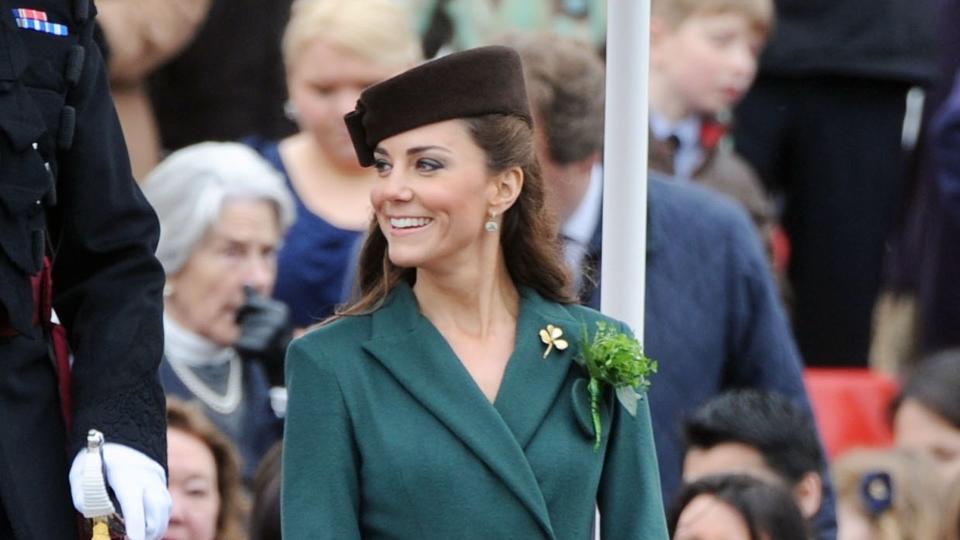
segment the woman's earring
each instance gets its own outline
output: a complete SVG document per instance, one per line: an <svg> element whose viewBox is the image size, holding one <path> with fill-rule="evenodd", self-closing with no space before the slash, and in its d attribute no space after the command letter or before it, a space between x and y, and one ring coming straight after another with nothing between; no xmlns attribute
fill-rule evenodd
<svg viewBox="0 0 960 540"><path fill-rule="evenodd" d="M298 114L295 106L291 100L288 100L284 103L283 108L284 116L289 120L293 122L297 121Z"/></svg>
<svg viewBox="0 0 960 540"><path fill-rule="evenodd" d="M485 222L484 227L487 232L494 233L499 230L499 224L495 220L496 214L491 211L489 219Z"/></svg>
<svg viewBox="0 0 960 540"><path fill-rule="evenodd" d="M172 296L173 292L173 285L168 282L164 284L164 285L162 293L164 298L168 298Z"/></svg>

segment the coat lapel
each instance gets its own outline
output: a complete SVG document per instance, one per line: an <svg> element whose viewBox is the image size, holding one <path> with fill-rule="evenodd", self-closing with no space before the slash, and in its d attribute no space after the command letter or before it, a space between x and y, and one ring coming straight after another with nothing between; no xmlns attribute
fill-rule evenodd
<svg viewBox="0 0 960 540"><path fill-rule="evenodd" d="M520 446L525 449L557 398L577 351L577 343L581 332L580 325L562 306L546 301L533 290L524 288L522 292L521 308L518 318L516 348L509 362L495 402L495 407L514 435ZM564 351L554 347L544 359L544 353L548 347L539 338L539 331L546 328L548 324L558 327L563 331L563 338L570 344Z"/></svg>
<svg viewBox="0 0 960 540"><path fill-rule="evenodd" d="M483 394L442 336L420 312L411 289L405 283L397 286L384 306L373 314L371 339L363 344L364 349L380 362L402 386L482 460L508 487L534 516L548 538L554 538L547 507L539 486L520 445L508 425Z"/></svg>

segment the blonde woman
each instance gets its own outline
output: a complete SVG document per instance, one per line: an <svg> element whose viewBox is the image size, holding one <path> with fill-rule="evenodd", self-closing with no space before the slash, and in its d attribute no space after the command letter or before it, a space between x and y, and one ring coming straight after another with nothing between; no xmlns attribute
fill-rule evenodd
<svg viewBox="0 0 960 540"><path fill-rule="evenodd" d="M942 537L941 526L944 492L941 478L932 459L924 453L906 449L892 448L886 449L856 450L843 455L833 465L834 484L838 495L838 540L934 540Z"/></svg>
<svg viewBox="0 0 960 540"><path fill-rule="evenodd" d="M399 3L391 0L299 0L292 6L292 14L283 38L283 51L289 96L288 113L299 124L300 132L278 142L251 141L252 145L285 176L296 198L297 219L280 252L275 297L291 306L294 325L302 328L328 315L342 299L347 265L354 246L371 217L369 192L377 177L373 171L359 166L343 120L343 115L352 110L364 88L412 67L422 56L418 38L408 24L409 16Z"/></svg>

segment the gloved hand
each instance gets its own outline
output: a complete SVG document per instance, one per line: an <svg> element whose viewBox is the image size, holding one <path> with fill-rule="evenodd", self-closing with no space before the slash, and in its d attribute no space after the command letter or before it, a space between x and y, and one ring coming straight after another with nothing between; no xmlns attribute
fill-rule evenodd
<svg viewBox="0 0 960 540"><path fill-rule="evenodd" d="M144 454L130 447L115 443L105 443L102 449L105 480L116 496L124 521L127 537L133 540L159 540L167 528L172 505L172 501L168 491L166 473L161 465ZM86 450L81 450L73 461L69 474L69 479L74 506L82 513L84 502L82 482Z"/></svg>
<svg viewBox="0 0 960 540"><path fill-rule="evenodd" d="M244 360L256 360L262 362L272 386L282 386L284 358L287 346L292 337L293 330L289 308L282 302L262 296L251 287L244 287L247 303L238 310L237 321L241 329L241 335L232 346Z"/></svg>

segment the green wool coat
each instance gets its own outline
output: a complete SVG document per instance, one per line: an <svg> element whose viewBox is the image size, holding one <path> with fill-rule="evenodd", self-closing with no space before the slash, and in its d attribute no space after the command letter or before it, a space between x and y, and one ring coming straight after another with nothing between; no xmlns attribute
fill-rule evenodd
<svg viewBox="0 0 960 540"><path fill-rule="evenodd" d="M647 399L640 400L635 418L607 390L602 409L602 446L595 452L585 369L575 362L582 325L594 330L596 321L609 319L588 308L549 302L530 289L522 289L515 344L494 404L489 402L437 329L420 312L410 286L401 283L381 308L369 315L342 318L293 342L287 354L288 406L283 459L282 518L284 539L589 539L595 506L599 507L603 539L667 539L667 535ZM564 351L553 349L546 358L538 332L549 324L560 327L571 345Z"/></svg>

